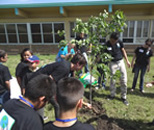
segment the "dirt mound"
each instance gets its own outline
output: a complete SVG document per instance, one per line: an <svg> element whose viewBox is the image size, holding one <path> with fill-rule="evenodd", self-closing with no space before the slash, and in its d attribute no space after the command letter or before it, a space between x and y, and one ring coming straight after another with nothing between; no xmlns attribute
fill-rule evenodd
<svg viewBox="0 0 154 130"><path fill-rule="evenodd" d="M123 130L123 128L119 127L113 119L109 118L108 117L106 114L106 113L105 109L102 109L102 104L100 102L96 102L96 100L93 104L93 109L91 110L87 110L86 108L81 110L78 116L83 117L86 123L91 124L95 127L96 130ZM83 116L84 114L84 118Z"/></svg>

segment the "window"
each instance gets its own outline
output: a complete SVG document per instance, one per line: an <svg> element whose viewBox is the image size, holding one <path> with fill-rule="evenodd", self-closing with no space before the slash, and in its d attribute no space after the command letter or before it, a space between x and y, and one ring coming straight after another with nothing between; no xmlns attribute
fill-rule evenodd
<svg viewBox="0 0 154 130"><path fill-rule="evenodd" d="M154 37L154 19L152 22L153 27L152 25L152 37Z"/></svg>
<svg viewBox="0 0 154 130"><path fill-rule="evenodd" d="M61 39L62 41L64 38L64 36L62 37L59 36L57 32L58 32L59 29L60 31L64 30L64 23L35 23L37 24L32 23L31 26L32 42L35 43L59 43Z"/></svg>
<svg viewBox="0 0 154 130"><path fill-rule="evenodd" d="M27 25L25 24L17 24L18 33L19 39L19 43L28 43L28 38L27 29Z"/></svg>
<svg viewBox="0 0 154 130"><path fill-rule="evenodd" d="M141 35L142 33L141 34L142 30L142 21L138 21L137 24L137 35L135 36L139 37L143 36Z"/></svg>
<svg viewBox="0 0 154 130"><path fill-rule="evenodd" d="M133 38L132 37L134 36L134 25L135 21L127 21L126 24L127 24L127 28L124 30L123 37Z"/></svg>
<svg viewBox="0 0 154 130"><path fill-rule="evenodd" d="M32 40L33 43L42 43L41 34L40 24L31 24L31 28Z"/></svg>
<svg viewBox="0 0 154 130"><path fill-rule="evenodd" d="M52 22L48 23L30 23L32 24L26 23L18 23L4 24L0 24L0 44L6 43L9 44L19 44L17 43L23 44L27 44L31 42L35 44L46 43L46 44L53 43L59 43L61 39L62 40L66 38L64 36L60 37L57 32L58 32L59 29L60 31L64 30L64 23L60 22Z"/></svg>
<svg viewBox="0 0 154 130"><path fill-rule="evenodd" d="M123 33L123 37L128 37L128 21L126 22L127 26L124 31Z"/></svg>
<svg viewBox="0 0 154 130"><path fill-rule="evenodd" d="M149 25L149 21L137 21L137 35L136 36L141 38L144 37L148 37Z"/></svg>
<svg viewBox="0 0 154 130"><path fill-rule="evenodd" d="M144 24L143 29L143 36L141 37L148 37L149 25L149 21L143 21Z"/></svg>
<svg viewBox="0 0 154 130"><path fill-rule="evenodd" d="M3 24L0 24L0 43L8 43L6 41L5 28Z"/></svg>
<svg viewBox="0 0 154 130"><path fill-rule="evenodd" d="M57 33L59 29L61 31L65 29L65 24L62 22L49 22L47 23L6 23L0 24L0 44L6 44L4 43L11 44L27 44L31 42L33 44L49 44L58 43L65 38L64 36L60 37ZM153 39L154 37L154 19L153 21L149 20L141 20L137 21L133 20L135 21L127 21L127 29L126 27L123 33L121 33L121 38L122 38L124 43L143 43L145 40L146 39L151 36ZM77 34L73 32L73 28L75 27L75 22L70 22L70 38L76 38ZM150 24L151 26L152 29L151 30L150 28Z"/></svg>
<svg viewBox="0 0 154 130"><path fill-rule="evenodd" d="M43 32L44 43L53 43L53 35L52 32L53 34L52 30L53 32L52 25L53 24L42 24Z"/></svg>
<svg viewBox="0 0 154 130"><path fill-rule="evenodd" d="M126 22L127 26L127 29L126 27L123 33L123 42L126 43L133 43L134 31L135 21L128 21Z"/></svg>
<svg viewBox="0 0 154 130"><path fill-rule="evenodd" d="M73 29L75 26L75 22L70 22L70 36L71 38L75 38L76 37L76 33L72 31L74 30Z"/></svg>
<svg viewBox="0 0 154 130"><path fill-rule="evenodd" d="M27 24L0 24L0 43L12 43L10 44L14 43L16 44L19 43L28 43L28 39L27 28Z"/></svg>
<svg viewBox="0 0 154 130"><path fill-rule="evenodd" d="M8 42L11 43L18 43L17 40L16 28L15 24L6 24L6 26L8 37Z"/></svg>
<svg viewBox="0 0 154 130"><path fill-rule="evenodd" d="M134 25L135 21L129 21L129 37L133 37L134 35Z"/></svg>
<svg viewBox="0 0 154 130"><path fill-rule="evenodd" d="M149 35L150 26L148 25L150 25L150 21L144 20L146 21L141 20L143 21L139 20L141 21L127 21L127 28L124 30L123 35L123 42L126 43L140 43L144 42L144 41Z"/></svg>
<svg viewBox="0 0 154 130"><path fill-rule="evenodd" d="M59 29L61 31L64 30L64 24L62 23L54 23L54 33L55 39L55 43L59 43L60 41L64 39L64 36L60 37L57 33Z"/></svg>

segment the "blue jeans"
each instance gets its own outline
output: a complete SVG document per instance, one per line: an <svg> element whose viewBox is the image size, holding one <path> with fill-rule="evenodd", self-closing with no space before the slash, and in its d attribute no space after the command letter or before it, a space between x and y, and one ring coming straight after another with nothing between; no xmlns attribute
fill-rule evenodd
<svg viewBox="0 0 154 130"><path fill-rule="evenodd" d="M100 69L98 68L97 69L100 74L100 76L98 77L98 87L100 87L101 84L102 82L102 87L106 88L106 86L105 86L105 80L106 80L103 70ZM102 76L104 76L102 77ZM102 79L103 78L103 79Z"/></svg>
<svg viewBox="0 0 154 130"><path fill-rule="evenodd" d="M88 66L88 62L85 66L85 73L88 73L89 71Z"/></svg>
<svg viewBox="0 0 154 130"><path fill-rule="evenodd" d="M86 52L82 53L85 58L87 63L86 64L84 68L85 68L85 73L88 73L89 72L88 61L88 57L86 53L84 53ZM81 75L83 73L81 69Z"/></svg>
<svg viewBox="0 0 154 130"><path fill-rule="evenodd" d="M86 60L87 64L85 66L85 73L89 72L88 65L88 57L86 52L82 53Z"/></svg>
<svg viewBox="0 0 154 130"><path fill-rule="evenodd" d="M6 91L0 95L0 104L3 104L10 99L10 92L8 91Z"/></svg>
<svg viewBox="0 0 154 130"><path fill-rule="evenodd" d="M142 67L137 65L136 66L134 70L134 77L132 87L132 89L135 89L138 77L139 73L139 71L141 71L140 78L140 85L139 83L140 91L144 90L143 89L144 77L144 76L146 72L147 66Z"/></svg>

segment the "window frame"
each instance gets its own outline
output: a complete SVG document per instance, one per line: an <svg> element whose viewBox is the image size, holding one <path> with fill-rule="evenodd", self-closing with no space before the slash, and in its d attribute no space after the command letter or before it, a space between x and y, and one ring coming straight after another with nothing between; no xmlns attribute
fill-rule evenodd
<svg viewBox="0 0 154 130"><path fill-rule="evenodd" d="M124 42L124 44L130 44L128 45L135 44L143 44L137 41L137 39L141 38L139 39L144 39L143 41L143 43L146 38L147 40L148 36L149 38L151 34L150 30L150 26L151 22L150 20L127 20L130 21L134 21L134 36L133 37L129 37L128 35L126 36L128 37L123 37L123 31L120 36L122 37L120 37L123 41L124 38L127 39L125 38L130 39L134 40L132 41L134 42ZM142 22L141 29L141 35L139 38L137 35L137 29L138 21L141 21ZM147 36L143 36L144 30L144 25L145 21L148 21L148 30L147 28L148 31Z"/></svg>
<svg viewBox="0 0 154 130"><path fill-rule="evenodd" d="M152 39L154 39L154 19L153 20L151 20L151 32L150 31L151 35L150 35ZM153 34L153 35L152 35Z"/></svg>
<svg viewBox="0 0 154 130"><path fill-rule="evenodd" d="M63 24L64 28L65 31L65 22L34 22L28 23L28 22L26 23L0 23L0 25L3 25L5 30L5 33L0 33L3 34L4 34L6 39L6 43L0 43L0 45L7 45L5 44L10 45L28 45L26 44L38 45L43 44L43 45L47 44L54 45L60 44L54 41L56 41L55 39L55 35L56 33L54 31L54 24L58 24L59 23ZM44 38L43 34L44 36L43 29L43 24L51 24L52 26L52 34L51 34L53 37L53 42L46 43L44 42ZM31 24L38 24L40 25L40 29L41 41L40 43L33 43L33 41L32 34L34 34L31 30ZM19 36L20 34L24 34L25 33L20 33L19 34L17 25L19 24L23 24L26 25L27 33L28 41L27 43L23 43L21 42L20 44L20 40ZM7 27L5 27L9 24L11 24L15 25L15 29L16 33L11 33L14 34L15 34L17 39L17 42L11 43L9 43L9 33L7 31ZM64 38L65 40L65 37Z"/></svg>

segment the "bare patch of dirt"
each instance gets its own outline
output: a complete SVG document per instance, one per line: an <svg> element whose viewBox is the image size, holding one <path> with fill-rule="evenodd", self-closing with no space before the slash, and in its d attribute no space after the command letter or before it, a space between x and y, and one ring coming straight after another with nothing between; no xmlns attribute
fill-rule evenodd
<svg viewBox="0 0 154 130"><path fill-rule="evenodd" d="M123 128L119 127L113 119L108 118L108 115L107 117L105 109L102 108L102 104L99 102L95 102L97 101L93 102L93 109L91 110L83 109L80 111L78 116L82 116L86 118L83 120L87 120L85 122L89 124L92 124L92 126L94 122L95 125L94 126L96 130L124 130Z"/></svg>
<svg viewBox="0 0 154 130"><path fill-rule="evenodd" d="M86 123L91 124L95 127L96 130L154 130L154 126L149 126L147 122L143 122L142 120L131 120L125 119L111 118L107 116L106 111L103 106L102 102L96 101L93 100L92 105L94 109L92 110L90 110L86 108L81 109L81 110L78 114L79 118L80 116L81 121ZM84 95L87 101L88 102L90 101L87 99L90 99L89 92L85 92L85 94ZM97 97L97 95L100 96L94 89L92 89L92 93ZM107 95L102 95L101 93L101 97L106 99Z"/></svg>

